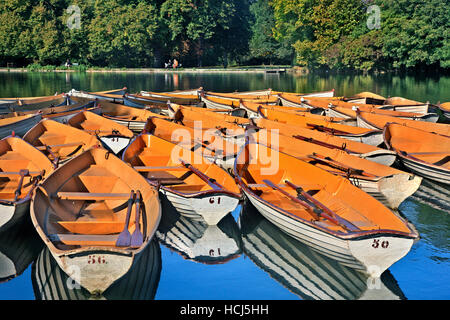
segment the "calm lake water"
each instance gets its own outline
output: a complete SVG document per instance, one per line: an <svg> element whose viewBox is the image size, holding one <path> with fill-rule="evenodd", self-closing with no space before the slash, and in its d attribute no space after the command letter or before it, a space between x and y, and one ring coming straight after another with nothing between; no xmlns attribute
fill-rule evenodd
<svg viewBox="0 0 450 320"><path fill-rule="evenodd" d="M154 244L147 248L148 253L125 277L106 291L102 298L110 299L209 300L223 299L230 300L361 299L450 299L450 192L447 186L425 181L417 193L403 203L399 209L416 227L421 237L408 254L384 273L379 282L370 283L358 273L312 251L307 247L286 235L265 219L249 205L244 203L213 228L178 216L166 207ZM335 89L338 96L348 96L363 91L371 91L384 96L401 96L411 99L436 103L450 100L450 77L419 77L388 75L370 76L328 75L295 76L288 74L193 74L81 73L0 73L0 97L17 97L50 95L75 89L90 91L97 91L128 87L130 93L142 90L165 91L203 87L207 90L226 92L271 88L280 91L308 92ZM0 234L0 300L69 299L89 299L89 295L82 289L77 289L55 263L30 225L26 223L19 228ZM6 280L9 266L2 261L14 260L19 276ZM45 291L34 290L44 285Z"/></svg>

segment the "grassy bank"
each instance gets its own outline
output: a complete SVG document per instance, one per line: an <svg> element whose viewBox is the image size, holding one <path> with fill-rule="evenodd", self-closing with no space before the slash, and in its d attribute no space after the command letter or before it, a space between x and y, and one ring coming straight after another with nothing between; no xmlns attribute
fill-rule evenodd
<svg viewBox="0 0 450 320"><path fill-rule="evenodd" d="M282 65L280 66L234 66L226 68L220 67L183 68L171 69L173 68L114 68L106 67L102 68L98 67L89 67L81 65L79 66L66 67L62 66L51 66L29 65L31 66L20 68L0 68L0 72L77 72L100 73L102 72L106 73L110 72L117 73L123 73L127 72L132 73L194 73L192 72L201 73L212 73L216 72L220 73L229 72L261 72L261 73L273 71L289 72L291 70L291 66Z"/></svg>

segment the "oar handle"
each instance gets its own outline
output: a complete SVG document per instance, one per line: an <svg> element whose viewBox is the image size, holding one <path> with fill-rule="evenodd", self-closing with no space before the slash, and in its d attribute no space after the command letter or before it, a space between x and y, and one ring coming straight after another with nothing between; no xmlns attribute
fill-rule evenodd
<svg viewBox="0 0 450 320"><path fill-rule="evenodd" d="M127 229L128 229L131 213L133 204L134 204L136 195L133 189L130 194L130 198L128 200L128 205L126 217L124 230Z"/></svg>

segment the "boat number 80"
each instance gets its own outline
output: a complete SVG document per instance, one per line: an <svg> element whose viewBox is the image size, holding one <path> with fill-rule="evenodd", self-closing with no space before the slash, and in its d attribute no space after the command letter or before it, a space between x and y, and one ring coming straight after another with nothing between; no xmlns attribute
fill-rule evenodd
<svg viewBox="0 0 450 320"><path fill-rule="evenodd" d="M372 245L373 248L380 248L378 247L384 248L388 248L389 244L389 241L386 240L381 242L381 244L379 239L374 239Z"/></svg>

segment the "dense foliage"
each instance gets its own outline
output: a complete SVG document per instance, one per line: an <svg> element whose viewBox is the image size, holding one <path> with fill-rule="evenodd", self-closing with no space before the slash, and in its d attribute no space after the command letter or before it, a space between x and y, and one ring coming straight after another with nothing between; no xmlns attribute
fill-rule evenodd
<svg viewBox="0 0 450 320"><path fill-rule="evenodd" d="M17 66L30 65L63 65L67 59L85 65L104 67L162 67L167 60L176 58L185 66L205 66L237 64L294 64L310 68L345 70L450 69L450 2L446 0L283 0L1 0L0 5L0 67L12 62Z"/></svg>

